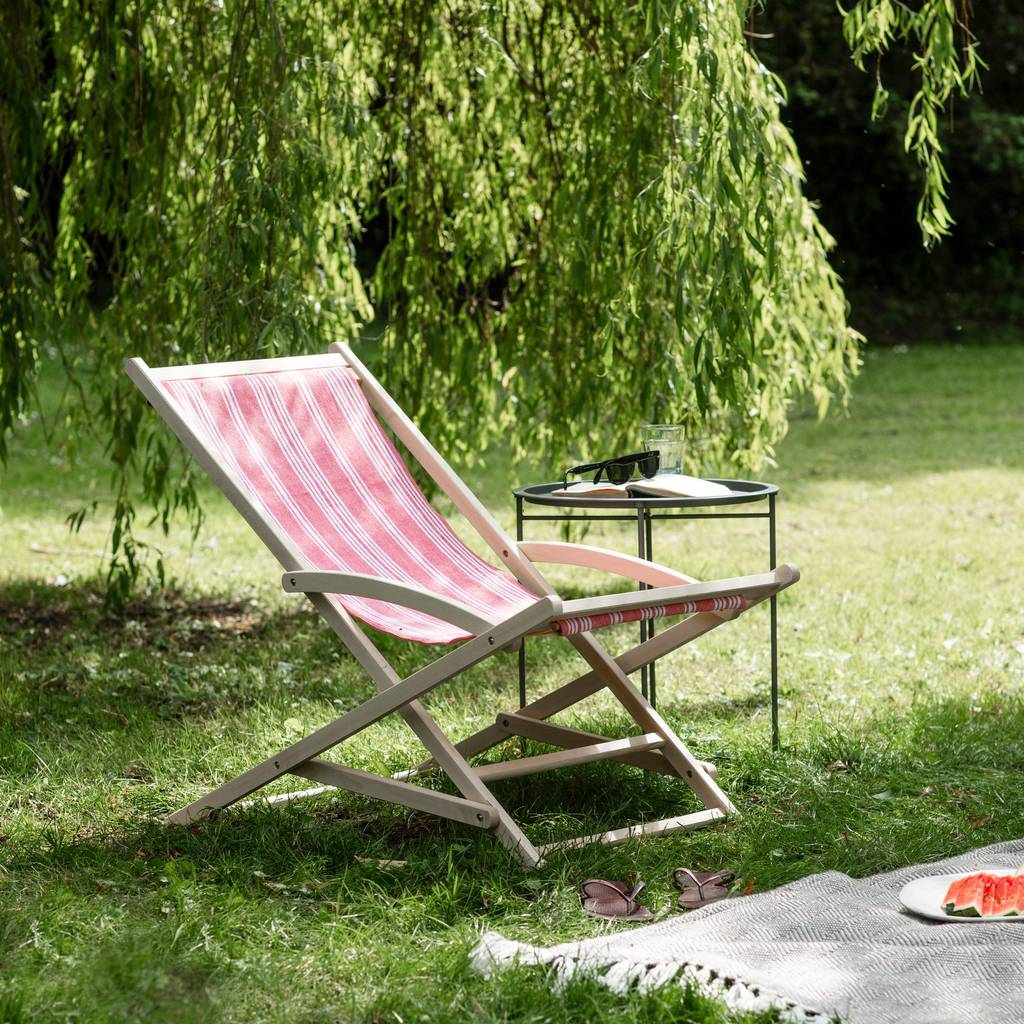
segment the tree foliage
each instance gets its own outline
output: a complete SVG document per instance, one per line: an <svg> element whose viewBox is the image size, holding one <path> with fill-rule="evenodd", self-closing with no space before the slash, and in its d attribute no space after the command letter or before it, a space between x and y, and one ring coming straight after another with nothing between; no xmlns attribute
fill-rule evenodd
<svg viewBox="0 0 1024 1024"><path fill-rule="evenodd" d="M904 151L907 116L918 82L911 55L898 48L882 60L881 72L889 95L885 117L871 120L872 97L877 84L874 66L861 72L852 61L833 0L815 0L802 6L771 4L756 16L754 44L763 61L785 80L789 96L783 115L796 140L807 175L804 192L820 204L819 213L838 243L830 260L842 276L854 323L873 343L885 338L902 341L941 336L960 338L967 323L1019 321L1022 306L1016 286L1024 226L1024 117L1020 102L1020 55L1024 50L1024 9L1012 0L992 0L971 10L970 29L978 38L985 58L984 91L952 102L940 122L940 136L949 183L949 214L957 221L954 231L937 246L926 250L914 215L924 177L915 156Z"/></svg>
<svg viewBox="0 0 1024 1024"><path fill-rule="evenodd" d="M919 79L909 105L904 143L906 150L915 156L924 176L917 214L926 248L930 248L950 231L953 221L946 204L948 176L943 161L940 121L952 98L969 93L977 85L981 63L976 40L970 29L968 0L925 0L916 8L899 0L858 0L844 16L844 30L854 60L863 71L867 56L876 56L876 83L872 114L875 118L885 115L890 93L883 83L880 60L897 42L914 48L914 70Z"/></svg>
<svg viewBox="0 0 1024 1024"><path fill-rule="evenodd" d="M388 323L376 359L385 382L445 451L466 458L499 435L540 462L635 446L636 424L650 417L686 423L739 467L758 466L785 429L788 402L806 392L823 408L857 367L857 335L847 326L841 284L826 258L832 241L801 192L801 161L779 115L784 87L753 54L744 35L747 0L649 0L645 2L346 0L10 0L0 11L3 246L0 259L0 439L27 407L41 351L56 348L70 384L61 440L95 429L109 447L116 495L111 572L116 593L134 578L140 562L131 527L140 495L166 524L178 508L201 518L187 460L119 370L124 355L142 355L151 365L314 350L339 337L353 337L376 315ZM879 12L888 0L862 0L849 22L857 56L889 45ZM937 46L922 83L926 128L955 56ZM933 201L922 218L933 233L945 229ZM940 157L924 131L921 151Z"/></svg>

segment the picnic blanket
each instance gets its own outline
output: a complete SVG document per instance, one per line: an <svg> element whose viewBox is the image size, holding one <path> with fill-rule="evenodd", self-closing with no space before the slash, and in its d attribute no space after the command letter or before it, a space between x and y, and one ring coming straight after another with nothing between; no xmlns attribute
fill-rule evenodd
<svg viewBox="0 0 1024 1024"><path fill-rule="evenodd" d="M764 893L728 900L638 929L618 929L602 937L545 948L510 941L494 933L484 934L474 953L474 964L486 974L508 963L549 965L561 979L587 971L616 991L675 983L692 984L738 1010L781 1009L784 1019L821 1024L837 1016L846 1024L1022 1024L1024 1020L1024 920L976 924L925 920L902 910L897 896L905 883L919 877L1002 865L1012 873L1024 860L1024 839L983 848L945 860L858 879L834 871L817 874Z"/></svg>

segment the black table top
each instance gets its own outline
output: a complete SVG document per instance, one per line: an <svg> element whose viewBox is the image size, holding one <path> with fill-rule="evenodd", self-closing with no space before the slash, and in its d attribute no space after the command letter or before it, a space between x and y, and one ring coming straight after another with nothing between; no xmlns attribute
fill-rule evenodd
<svg viewBox="0 0 1024 1024"><path fill-rule="evenodd" d="M561 482L536 484L514 489L514 495L531 504L568 508L601 509L674 509L732 505L760 501L779 491L778 486L770 483L735 479L707 478L730 488L731 494L712 497L640 497L630 498L608 497L573 497L555 496L550 493L563 487Z"/></svg>

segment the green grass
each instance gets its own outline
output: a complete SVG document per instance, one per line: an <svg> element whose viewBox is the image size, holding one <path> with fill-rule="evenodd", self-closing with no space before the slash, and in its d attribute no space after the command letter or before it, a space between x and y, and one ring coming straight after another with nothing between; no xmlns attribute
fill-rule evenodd
<svg viewBox="0 0 1024 1024"><path fill-rule="evenodd" d="M310 610L278 591L278 571L230 510L211 497L208 527L194 546L183 528L159 543L176 581L168 591L143 593L120 618L104 610L96 577L103 550L106 470L88 442L73 467L45 450L38 420L19 432L0 495L0 1022L18 1021L694 1021L740 1020L690 991L616 997L585 979L556 990L541 971L517 970L489 982L471 973L467 956L482 928L542 944L595 935L610 927L579 913L577 890L583 879L639 873L649 884L648 906L672 914L671 868L732 866L759 891L825 868L863 875L1023 835L1024 619L1019 583L1024 571L1024 347L1003 346L870 352L847 419L797 418L779 453L779 556L800 564L804 579L780 601L783 753L768 752L767 612L761 608L666 660L659 671L660 708L701 756L713 760L743 816L718 829L557 856L528 876L491 836L350 797L232 813L197 829L166 829L159 817L369 695L371 688ZM499 784L498 791L537 842L694 806L664 779L600 764ZM658 524L657 553L667 563L706 576L753 571L765 563L764 526L757 523ZM427 701L444 728L461 734L515 702L516 662L502 655ZM420 751L404 725L383 723L342 749L348 763L380 771L406 766ZM578 667L566 645L547 639L531 645L532 691L575 675ZM506 462L494 453L477 481L492 508L510 525ZM571 721L622 735L630 725L611 702L599 700ZM381 647L404 673L437 655L381 637ZM101 515L68 537L63 516L96 498ZM594 527L587 541L629 548L629 531ZM578 594L598 585L589 576L558 571L555 581ZM605 634L617 650L634 637L625 627ZM407 860L390 871L355 857Z"/></svg>

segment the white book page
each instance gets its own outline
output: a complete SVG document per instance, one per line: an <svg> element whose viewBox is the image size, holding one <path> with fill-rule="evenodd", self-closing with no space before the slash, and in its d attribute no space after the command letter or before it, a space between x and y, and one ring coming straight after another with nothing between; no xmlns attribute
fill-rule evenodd
<svg viewBox="0 0 1024 1024"><path fill-rule="evenodd" d="M650 479L631 482L628 487L631 494L651 494L672 497L713 497L728 496L733 493L728 487L711 481L682 474L660 474Z"/></svg>

